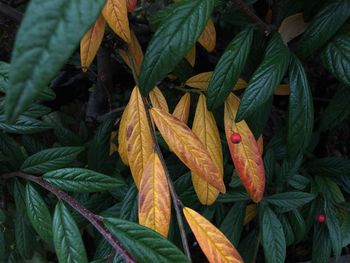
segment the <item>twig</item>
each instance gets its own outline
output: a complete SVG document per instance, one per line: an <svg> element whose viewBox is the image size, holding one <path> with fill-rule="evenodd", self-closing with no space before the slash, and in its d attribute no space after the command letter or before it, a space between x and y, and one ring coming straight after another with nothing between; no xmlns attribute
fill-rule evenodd
<svg viewBox="0 0 350 263"><path fill-rule="evenodd" d="M35 176L31 175L22 173L16 173L16 177L17 176L26 180L31 181L41 186L52 193L58 198L63 200L90 222L110 244L116 251L122 255L127 263L136 263L135 259L124 249L118 240L114 237L112 235L106 227L102 224L101 219L98 215L93 214L92 212L88 210L73 198L64 192L46 182L42 178Z"/></svg>
<svg viewBox="0 0 350 263"><path fill-rule="evenodd" d="M178 224L183 247L185 254L191 262L191 256L187 240L181 211L184 206L183 205L176 192L173 184L168 170L163 156L154 132L151 118L149 110L150 110L150 104L148 103L146 98L142 96L143 104L145 108L147 118L148 126L151 136L153 145L153 149L159 157L165 172L166 177L167 179L172 200L175 211ZM131 65L132 75L133 73L134 80L137 86L139 86L138 76L137 76L134 64L134 61L129 51L127 50L127 54Z"/></svg>
<svg viewBox="0 0 350 263"><path fill-rule="evenodd" d="M11 19L16 22L20 23L23 17L23 14L21 13L15 9L5 4L0 2L0 15Z"/></svg>
<svg viewBox="0 0 350 263"><path fill-rule="evenodd" d="M243 14L244 13L247 16L264 32L266 36L270 35L272 31L272 27L267 24L264 22L255 14L251 10L243 1L239 0L232 0L233 4L234 2Z"/></svg>

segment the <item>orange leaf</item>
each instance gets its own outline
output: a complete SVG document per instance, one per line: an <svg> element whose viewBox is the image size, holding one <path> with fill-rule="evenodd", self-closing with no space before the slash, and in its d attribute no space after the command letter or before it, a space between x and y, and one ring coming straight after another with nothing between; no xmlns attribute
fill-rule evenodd
<svg viewBox="0 0 350 263"><path fill-rule="evenodd" d="M132 12L135 8L137 4L137 0L127 0L127 8L128 12Z"/></svg>
<svg viewBox="0 0 350 263"><path fill-rule="evenodd" d="M151 102L153 106L153 107L162 109L165 111L169 112L169 111L166 99L165 98L161 91L158 87L156 87L150 91L149 95Z"/></svg>
<svg viewBox="0 0 350 263"><path fill-rule="evenodd" d="M143 61L143 57L144 57L142 49L136 36L133 31L130 31L131 36L131 40L128 44L128 49L131 55L131 59L125 50L120 49L118 50L123 60L129 67L130 68L135 67L136 74L138 75L140 74L141 66Z"/></svg>
<svg viewBox="0 0 350 263"><path fill-rule="evenodd" d="M247 206L245 212L244 225L245 225L249 223L256 217L257 213L256 205L255 204L251 204Z"/></svg>
<svg viewBox="0 0 350 263"><path fill-rule="evenodd" d="M128 117L128 113L129 109L128 104L125 108L121 118L118 135L118 151L122 161L125 165L129 165L127 153L127 143L126 136L127 128L127 124L129 120Z"/></svg>
<svg viewBox="0 0 350 263"><path fill-rule="evenodd" d="M168 183L164 168L157 154L156 153L152 153L144 169L141 181L139 195L138 199L139 203L138 210L139 223L167 237L169 229L171 213L171 204Z"/></svg>
<svg viewBox="0 0 350 263"><path fill-rule="evenodd" d="M208 52L212 52L215 48L216 42L216 33L215 26L212 20L210 18L204 30L198 40L198 41Z"/></svg>
<svg viewBox="0 0 350 263"><path fill-rule="evenodd" d="M196 46L194 45L191 49L186 56L186 59L192 67L194 67L196 58Z"/></svg>
<svg viewBox="0 0 350 263"><path fill-rule="evenodd" d="M243 263L243 260L238 252L234 246L230 242L223 233L219 231L216 227L201 215L195 211L189 208L185 207L183 210L184 215L202 250L205 255L210 263Z"/></svg>
<svg viewBox="0 0 350 263"><path fill-rule="evenodd" d="M192 128L193 132L197 135L200 140L206 147L219 172L221 177L223 177L223 160L221 144L219 132L216 123L215 119L212 113L207 109L206 100L204 95L200 95L197 106ZM193 172L192 173L192 179L195 191L201 203L205 205L210 205L214 203L219 194L219 191Z"/></svg>
<svg viewBox="0 0 350 263"><path fill-rule="evenodd" d="M127 4L126 0L107 0L106 4L102 11L102 13L106 21L112 30L121 38L126 42L129 43L131 38L130 33L129 23L128 19Z"/></svg>
<svg viewBox="0 0 350 263"><path fill-rule="evenodd" d="M224 117L226 137L230 151L237 173L248 193L254 202L258 202L262 199L265 187L265 177L264 166L257 142L245 121L235 123L235 120L240 101L236 96L231 93L227 99L225 105L225 112ZM231 141L231 135L234 133L238 133L241 137L241 142L236 144Z"/></svg>
<svg viewBox="0 0 350 263"><path fill-rule="evenodd" d="M293 39L302 34L307 28L309 24L304 22L303 15L302 13L299 13L289 16L283 20L278 30L278 31L281 35L283 42L286 44L292 40Z"/></svg>
<svg viewBox="0 0 350 263"><path fill-rule="evenodd" d="M290 93L289 85L287 84L282 84L278 86L274 93L275 95L286 96L284 95L289 95Z"/></svg>
<svg viewBox="0 0 350 263"><path fill-rule="evenodd" d="M211 158L206 148L203 144L187 125L182 122L175 117L161 109L153 108L151 110L151 114L156 125L162 136L168 145L185 165L193 172L202 177L202 178L221 192L225 192L225 185L215 164Z"/></svg>
<svg viewBox="0 0 350 263"><path fill-rule="evenodd" d="M86 72L88 68L93 61L102 42L105 30L105 21L103 17L104 16L100 16L95 23L84 36L81 40L80 45L80 49L81 65L84 72Z"/></svg>
<svg viewBox="0 0 350 263"><path fill-rule="evenodd" d="M132 93L128 106L129 109L127 115L127 119L128 119L126 132L127 148L127 152L128 160L133 178L137 187L139 188L142 175L145 166L149 157L153 153L153 148L152 139L150 131L147 120L146 110L143 104L142 98L140 93L138 87L135 87Z"/></svg>
<svg viewBox="0 0 350 263"><path fill-rule="evenodd" d="M174 110L173 115L175 117L179 120L186 124L187 124L189 115L190 108L190 104L191 98L190 93L185 93L180 100L176 106Z"/></svg>
<svg viewBox="0 0 350 263"><path fill-rule="evenodd" d="M264 148L264 144L263 137L262 135L258 138L257 143L260 155L263 155Z"/></svg>

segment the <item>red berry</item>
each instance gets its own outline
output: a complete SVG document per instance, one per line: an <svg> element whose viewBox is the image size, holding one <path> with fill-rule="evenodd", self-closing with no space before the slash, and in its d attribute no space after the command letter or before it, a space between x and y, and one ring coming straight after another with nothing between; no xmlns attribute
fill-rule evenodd
<svg viewBox="0 0 350 263"><path fill-rule="evenodd" d="M324 223L326 220L326 216L323 214L318 214L316 217L316 221L318 221L320 223Z"/></svg>
<svg viewBox="0 0 350 263"><path fill-rule="evenodd" d="M237 133L233 132L231 136L231 142L235 144L237 144L241 142L241 137L239 133Z"/></svg>

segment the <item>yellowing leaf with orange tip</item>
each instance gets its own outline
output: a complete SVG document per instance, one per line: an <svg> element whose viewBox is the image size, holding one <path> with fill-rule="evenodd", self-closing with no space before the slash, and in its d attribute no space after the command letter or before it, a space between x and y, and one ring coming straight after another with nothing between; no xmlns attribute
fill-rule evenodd
<svg viewBox="0 0 350 263"><path fill-rule="evenodd" d="M262 135L258 138L257 143L260 155L263 155L264 146L263 137Z"/></svg>
<svg viewBox="0 0 350 263"><path fill-rule="evenodd" d="M287 84L282 84L278 86L274 93L276 95L285 96L290 94L290 92L289 85Z"/></svg>
<svg viewBox="0 0 350 263"><path fill-rule="evenodd" d="M118 50L120 55L125 63L127 64L129 68L133 68L134 66L137 75L141 74L140 73L141 67L143 60L144 57L142 49L138 40L136 36L133 31L130 32L131 36L131 40L130 43L128 43L127 47L130 54L130 58L128 55L126 51L121 49Z"/></svg>
<svg viewBox="0 0 350 263"><path fill-rule="evenodd" d="M121 118L119 127L118 136L118 150L119 156L120 156L122 161L125 165L129 165L127 153L127 138L126 140L127 125L129 121L128 116L128 111L129 109L128 104L125 108Z"/></svg>
<svg viewBox="0 0 350 263"><path fill-rule="evenodd" d="M251 204L247 206L245 212L244 225L245 225L249 223L256 217L257 213L256 205L255 204Z"/></svg>
<svg viewBox="0 0 350 263"><path fill-rule="evenodd" d="M86 72L87 69L93 61L102 42L105 30L105 21L103 17L104 16L100 16L92 27L85 34L81 40L80 45L80 51L81 65L84 72Z"/></svg>
<svg viewBox="0 0 350 263"><path fill-rule="evenodd" d="M208 88L209 82L213 74L213 73L211 70L210 72L206 72L198 74L188 79L185 84L190 87L200 89L205 90Z"/></svg>
<svg viewBox="0 0 350 263"><path fill-rule="evenodd" d="M225 103L225 110L224 117L226 137L230 151L231 157L234 163L238 175L248 193L254 202L260 202L263 196L265 187L265 174L263 161L259 149L258 145L253 135L245 121L235 123L236 116L240 101L236 96L231 93L228 97ZM236 144L231 142L231 137L232 133L239 133L241 137L241 142Z"/></svg>
<svg viewBox="0 0 350 263"><path fill-rule="evenodd" d="M139 189L142 174L145 167L149 157L153 153L153 148L152 139L150 131L147 120L146 110L144 106L140 92L138 87L135 87L132 93L127 107L128 107L126 130L127 152L128 160L133 178L136 185Z"/></svg>
<svg viewBox="0 0 350 263"><path fill-rule="evenodd" d="M303 33L307 28L309 24L304 22L303 14L302 13L299 13L289 16L283 20L278 30L281 36L284 43L286 44L290 41Z"/></svg>
<svg viewBox="0 0 350 263"><path fill-rule="evenodd" d="M221 177L223 177L223 159L222 150L219 132L216 123L215 119L212 113L207 109L206 100L204 95L200 95L198 102L193 124L192 130L206 147L219 172ZM209 184L201 177L192 172L192 180L195 191L201 203L205 205L210 205L214 203L219 194L218 190Z"/></svg>
<svg viewBox="0 0 350 263"><path fill-rule="evenodd" d="M189 116L190 107L190 103L191 99L190 93L185 93L180 100L176 106L173 112L173 116L184 123L187 124Z"/></svg>
<svg viewBox="0 0 350 263"><path fill-rule="evenodd" d="M149 157L148 161L144 169L139 190L138 201L138 210L139 224L143 225L154 230L164 236L167 237L169 229L171 214L171 205L169 189L164 167L161 162L158 155L156 153L152 153Z"/></svg>
<svg viewBox="0 0 350 263"><path fill-rule="evenodd" d="M153 106L153 107L162 109L168 112L169 111L166 99L165 98L161 91L158 87L156 87L150 91L149 95L151 102Z"/></svg>
<svg viewBox="0 0 350 263"><path fill-rule="evenodd" d="M103 7L102 13L106 21L111 29L122 39L126 42L130 42L131 37L130 35L130 31L128 18L127 5L127 0L107 0L107 1L104 8Z"/></svg>
<svg viewBox="0 0 350 263"><path fill-rule="evenodd" d="M208 52L212 52L215 48L216 42L216 33L215 26L212 20L210 18L204 30L198 40L198 41Z"/></svg>
<svg viewBox="0 0 350 263"><path fill-rule="evenodd" d="M192 67L194 67L196 58L196 46L194 45L188 53L185 58L186 58L186 59Z"/></svg>
<svg viewBox="0 0 350 263"><path fill-rule="evenodd" d="M172 115L163 110L155 108L151 108L151 113L153 120L162 136L171 149L190 170L200 176L211 185L223 193L226 191L224 183L219 171L214 162L211 158L208 151L205 146L191 130L187 125Z"/></svg>
<svg viewBox="0 0 350 263"><path fill-rule="evenodd" d="M185 207L183 210L186 219L192 231L195 236L197 241L207 258L210 263L243 263L243 260L238 252L234 246L230 242L224 234L217 229L214 225L201 215L195 211L189 208Z"/></svg>

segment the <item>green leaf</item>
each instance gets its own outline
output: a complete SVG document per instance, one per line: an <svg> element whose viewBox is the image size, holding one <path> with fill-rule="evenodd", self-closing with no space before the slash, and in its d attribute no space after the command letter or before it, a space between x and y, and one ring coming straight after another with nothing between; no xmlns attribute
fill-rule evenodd
<svg viewBox="0 0 350 263"><path fill-rule="evenodd" d="M256 261L256 257L258 252L260 240L260 235L257 229L255 228L250 232L248 233L240 243L238 247L238 250L240 254L244 260L245 263L255 263Z"/></svg>
<svg viewBox="0 0 350 263"><path fill-rule="evenodd" d="M350 15L350 2L347 0L333 0L322 9L312 21L310 25L307 29L299 43L299 50L304 57L315 54L337 31L344 23Z"/></svg>
<svg viewBox="0 0 350 263"><path fill-rule="evenodd" d="M267 206L263 206L259 212L263 212L260 221L260 228L262 240L262 244L264 251L265 259L267 263L282 263L285 261L286 253L286 243L282 225L278 219L275 213Z"/></svg>
<svg viewBox="0 0 350 263"><path fill-rule="evenodd" d="M28 221L27 216L22 214L19 210L16 212L15 221L15 234L16 248L22 256L26 259L31 259L34 253L36 247L36 243L35 234L29 222Z"/></svg>
<svg viewBox="0 0 350 263"><path fill-rule="evenodd" d="M5 62L1 61L0 64L0 92L5 93L6 93L7 85L9 84L7 84L9 76L10 68L10 64L9 64Z"/></svg>
<svg viewBox="0 0 350 263"><path fill-rule="evenodd" d="M350 160L344 158L338 157L327 157L323 158L317 159L307 162L304 166L307 170L307 171L313 175L334 177L346 176L350 176Z"/></svg>
<svg viewBox="0 0 350 263"><path fill-rule="evenodd" d="M52 111L51 110L50 108L40 104L34 104L36 103L32 104L31 104L27 110L22 115L32 118L38 118L48 114Z"/></svg>
<svg viewBox="0 0 350 263"><path fill-rule="evenodd" d="M336 214L335 207L329 202L328 201L326 206L325 204L326 220L326 224L328 229L329 235L331 242L332 248L334 255L336 261L341 256L342 248L342 237L341 228L338 220Z"/></svg>
<svg viewBox="0 0 350 263"><path fill-rule="evenodd" d="M295 239L295 243L299 242L304 239L306 232L306 224L304 219L301 214L298 210L292 210L288 215L289 221L293 230Z"/></svg>
<svg viewBox="0 0 350 263"><path fill-rule="evenodd" d="M9 120L14 121L20 113L28 107L41 91L45 89L51 80L76 49L81 39L100 14L101 10L105 4L105 0L98 0L92 1L78 0L74 1L66 0L49 1L43 0L32 0L28 6L23 20L17 34L12 57L9 84L10 88L6 98L6 116Z"/></svg>
<svg viewBox="0 0 350 263"><path fill-rule="evenodd" d="M350 113L350 105L349 101L350 97L350 89L346 87L340 87L323 113L322 112L319 128L321 131L325 131L333 129L335 127L345 120Z"/></svg>
<svg viewBox="0 0 350 263"><path fill-rule="evenodd" d="M264 200L269 203L278 207L282 208L283 212L286 212L295 209L308 203L315 198L315 196L311 194L302 192L285 192L283 193L276 194L266 197Z"/></svg>
<svg viewBox="0 0 350 263"><path fill-rule="evenodd" d="M189 262L185 256L176 246L159 234L150 229L129 221L113 218L105 218L103 221L106 226L114 236L116 236L125 249L139 262L152 262L163 263L167 262L170 263L177 262L175 263Z"/></svg>
<svg viewBox="0 0 350 263"><path fill-rule="evenodd" d="M122 202L122 204L120 212L120 218L123 219L133 222L138 222L138 190L135 185L132 185L129 189L124 198Z"/></svg>
<svg viewBox="0 0 350 263"><path fill-rule="evenodd" d="M295 159L298 155L303 153L303 152L309 144L312 134L314 117L312 96L306 75L303 66L296 56L291 55L289 77L290 82L289 85L290 89L289 104L288 125L287 146L289 156L291 160Z"/></svg>
<svg viewBox="0 0 350 263"><path fill-rule="evenodd" d="M344 247L350 244L350 213L347 213L345 216L344 221L343 221L341 226L342 238L342 247Z"/></svg>
<svg viewBox="0 0 350 263"><path fill-rule="evenodd" d="M186 1L175 7L172 13L156 32L151 41L147 49L143 62L139 80L141 93L146 96L151 89L170 72L174 69L174 68L188 52L198 39L206 25L214 8L215 0L194 0L190 1Z"/></svg>
<svg viewBox="0 0 350 263"><path fill-rule="evenodd" d="M86 253L79 229L68 210L62 202L58 202L55 209L53 220L53 238L55 249L58 259L60 263L83 263L88 262Z"/></svg>
<svg viewBox="0 0 350 263"><path fill-rule="evenodd" d="M86 169L80 168L66 168L49 172L44 174L43 177L47 182L60 188L67 191L80 192L93 192L104 191L116 188L124 185L122 179L117 178L113 178L109 176Z"/></svg>
<svg viewBox="0 0 350 263"><path fill-rule="evenodd" d="M323 63L328 70L340 81L344 83L345 85L350 86L350 74L349 76L350 68L350 35L349 28L347 28L348 32L343 33L345 34L340 34L333 39L325 48L322 52L321 56Z"/></svg>
<svg viewBox="0 0 350 263"><path fill-rule="evenodd" d="M26 159L22 165L21 170L27 173L42 174L51 171L62 168L67 166L75 160L79 153L80 153L85 149L82 147L59 147L43 150L33 155Z"/></svg>
<svg viewBox="0 0 350 263"><path fill-rule="evenodd" d="M220 194L218 200L217 198L217 202L226 203L236 202L247 201L251 200L248 194L243 190L238 192L237 190L229 190L224 194Z"/></svg>
<svg viewBox="0 0 350 263"><path fill-rule="evenodd" d="M304 190L310 182L310 180L306 177L301 175L295 174L293 175L288 177L288 184L294 188L298 190Z"/></svg>
<svg viewBox="0 0 350 263"><path fill-rule="evenodd" d="M6 164L7 162L12 171L17 171L23 162L26 157L21 147L14 138L11 137L4 133L0 133L0 151L6 158Z"/></svg>
<svg viewBox="0 0 350 263"><path fill-rule="evenodd" d="M270 99L278 85L279 85L284 75L288 68L290 57L289 49L284 45L279 33L275 33L268 44L263 61L255 72L250 80L241 100L241 101L236 118L236 123L242 120L257 110L262 105Z"/></svg>
<svg viewBox="0 0 350 263"><path fill-rule="evenodd" d="M239 33L231 42L227 47L224 53L221 57L215 68L213 75L209 83L207 94L207 99L208 109L212 110L222 105L238 80L246 62L250 49L252 43L254 30L251 27Z"/></svg>
<svg viewBox="0 0 350 263"><path fill-rule="evenodd" d="M292 245L295 239L294 233L288 219L287 218L284 214L279 214L278 217L282 225L285 237L286 243L287 246Z"/></svg>
<svg viewBox="0 0 350 263"><path fill-rule="evenodd" d="M326 226L318 224L315 224L314 227L313 241L312 254L312 262L318 263L319 262L327 262L329 259L331 255L331 244L329 235Z"/></svg>
<svg viewBox="0 0 350 263"><path fill-rule="evenodd" d="M7 246L4 233L1 229L0 232L0 244L3 244L0 247L0 262L6 262Z"/></svg>
<svg viewBox="0 0 350 263"><path fill-rule="evenodd" d="M4 115L0 115L0 130L2 130L9 133L22 134L29 134L42 132L47 130L52 129L52 126L47 123L44 122L30 117L24 116L24 115L17 118L14 123L8 124L10 123L6 123L5 117Z"/></svg>
<svg viewBox="0 0 350 263"><path fill-rule="evenodd" d="M49 244L52 244L52 219L48 208L46 204L40 195L32 185L27 184L26 189L26 195L25 199L28 217L34 228L39 235L43 240Z"/></svg>

